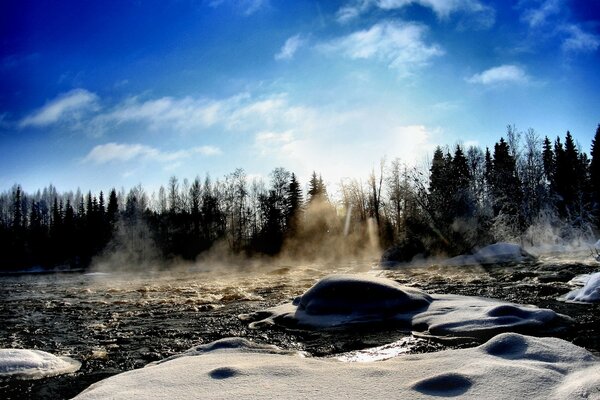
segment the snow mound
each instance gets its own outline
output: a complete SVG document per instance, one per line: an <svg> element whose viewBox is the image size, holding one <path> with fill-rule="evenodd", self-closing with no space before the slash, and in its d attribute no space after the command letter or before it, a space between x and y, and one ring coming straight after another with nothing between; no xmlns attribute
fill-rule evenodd
<svg viewBox="0 0 600 400"><path fill-rule="evenodd" d="M585 350L563 340L552 338L535 338L511 333L499 335L479 347L399 357L383 361L363 363L343 362L332 359L304 358L292 355L275 353L270 349L248 348L249 342L242 340L227 341L226 347L219 345L197 352L148 367L120 374L94 384L75 398L80 400L141 398L148 399L183 399L201 396L206 399L227 398L254 399L290 399L389 398L391 393L394 398L424 399L459 396L464 399L543 399L596 398L600 393L600 362Z"/></svg>
<svg viewBox="0 0 600 400"><path fill-rule="evenodd" d="M75 372L80 369L81 363L68 357L58 357L46 352L37 350L17 349L0 349L0 378L5 377L14 377L22 379L37 379Z"/></svg>
<svg viewBox="0 0 600 400"><path fill-rule="evenodd" d="M577 277L572 280L574 282L581 283L585 286L579 289L576 289L566 294L562 299L566 301L588 303L593 303L600 302L600 272L598 272L593 274Z"/></svg>
<svg viewBox="0 0 600 400"><path fill-rule="evenodd" d="M276 325L314 329L331 328L345 328L360 324L389 324L408 331L415 331L425 336L434 336L440 338L475 338L484 340L503 332L535 333L540 335L552 333L563 328L568 322L567 318L560 315L551 310L519 305L486 298L452 295L444 295L428 294L420 290L403 286L392 280L364 275L333 275L319 281L303 295L297 298L293 302L250 314L243 314L239 316L241 320L249 322L252 329Z"/></svg>
<svg viewBox="0 0 600 400"><path fill-rule="evenodd" d="M345 275L336 275L323 278L303 295L295 299L293 304L297 305L299 309L310 315L345 314L386 314L425 308L431 303L431 297L420 290L404 287L392 280L367 276Z"/></svg>
<svg viewBox="0 0 600 400"><path fill-rule="evenodd" d="M461 255L444 261L443 264L448 265L498 264L503 263L516 263L534 260L536 257L532 254L528 252L519 245L511 243L500 242L486 246L480 249L472 255Z"/></svg>

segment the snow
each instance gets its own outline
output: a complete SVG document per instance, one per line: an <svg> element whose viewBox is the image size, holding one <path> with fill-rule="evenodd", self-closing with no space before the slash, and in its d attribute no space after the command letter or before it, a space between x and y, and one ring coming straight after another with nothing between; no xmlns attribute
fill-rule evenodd
<svg viewBox="0 0 600 400"><path fill-rule="evenodd" d="M573 302L592 303L600 302L600 272L596 273L583 275L573 278L572 282L576 283L583 284L583 288L576 289L568 293L560 299Z"/></svg>
<svg viewBox="0 0 600 400"><path fill-rule="evenodd" d="M519 245L511 243L501 242L483 247L473 254L469 255L461 255L444 261L443 265L456 265L491 264L508 263L512 262L516 263L533 260L535 256L525 250Z"/></svg>
<svg viewBox="0 0 600 400"><path fill-rule="evenodd" d="M479 347L424 354L403 356L376 362L343 362L330 358L307 358L281 351L271 346L256 345L244 339L226 339L188 351L185 355L114 376L94 384L75 398L79 400L109 399L184 399L198 397L209 399L237 398L242 399L286 399L393 398L424 399L459 396L464 399L545 399L598 398L600 394L600 362L587 351L568 342L554 338L537 338L508 333L499 335Z"/></svg>
<svg viewBox="0 0 600 400"><path fill-rule="evenodd" d="M534 333L538 335L549 334L561 329L569 322L567 318L548 309L519 305L487 298L442 294L428 294L418 289L403 286L392 280L364 275L334 275L322 279L306 292L292 302L254 313L240 315L240 319L249 322L250 328L258 328L279 325L286 327L298 327L318 329L329 328L347 328L357 324L375 324L386 323L407 331L415 331L422 336L432 336L445 339L470 338L485 340L499 333L506 332Z"/></svg>
<svg viewBox="0 0 600 400"><path fill-rule="evenodd" d="M14 377L24 379L36 379L70 373L76 372L80 368L81 364L77 361L68 357L58 357L44 351L23 349L0 349L0 378L7 377Z"/></svg>

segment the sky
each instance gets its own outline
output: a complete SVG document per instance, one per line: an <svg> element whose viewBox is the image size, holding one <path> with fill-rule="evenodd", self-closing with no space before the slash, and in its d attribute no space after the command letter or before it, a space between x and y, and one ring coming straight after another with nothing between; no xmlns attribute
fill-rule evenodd
<svg viewBox="0 0 600 400"><path fill-rule="evenodd" d="M168 183L169 178L221 177L242 167L249 178L269 178L270 171L279 166L296 173L304 186L314 170L329 184L334 186L344 178L366 178L383 157L388 161L398 158L409 165L422 164L438 145L493 146L511 124L523 132L532 127L541 137L564 137L568 129L587 153L600 118L600 0L295 0L105 0L3 0L0 4L0 192L19 184L29 193L53 183L59 191L125 189L141 184L150 191Z"/></svg>

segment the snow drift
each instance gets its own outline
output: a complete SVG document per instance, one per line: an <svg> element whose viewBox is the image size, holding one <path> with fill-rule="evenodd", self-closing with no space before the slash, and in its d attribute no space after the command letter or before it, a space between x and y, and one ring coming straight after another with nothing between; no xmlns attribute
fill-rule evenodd
<svg viewBox="0 0 600 400"><path fill-rule="evenodd" d="M574 278L572 282L583 285L583 287L572 291L563 296L561 299L566 301L588 303L595 303L600 302L600 272L583 275Z"/></svg>
<svg viewBox="0 0 600 400"><path fill-rule="evenodd" d="M68 357L58 357L46 352L37 350L17 349L0 349L0 378L5 377L14 377L24 379L36 379L64 374L76 372L80 368L81 364L77 361Z"/></svg>
<svg viewBox="0 0 600 400"><path fill-rule="evenodd" d="M249 322L252 329L276 325L314 329L351 327L360 324L390 324L406 331L415 331L424 336L433 336L439 338L473 338L486 340L499 333L508 332L532 333L536 335L550 334L564 328L569 323L568 318L556 313L552 310L514 304L486 298L441 294L428 294L418 289L403 286L392 280L364 275L334 275L322 279L302 295L292 302L254 313L240 315L240 319Z"/></svg>
<svg viewBox="0 0 600 400"><path fill-rule="evenodd" d="M358 363L341 362L333 359L304 358L294 354L285 354L272 346L256 345L244 339L224 339L207 346L200 346L179 357L114 376L94 384L75 398L80 400L141 398L148 399L183 399L200 396L204 398L274 399L283 398L292 399L389 398L429 399L433 396L447 397L460 396L465 399L513 399L518 398L539 399L592 398L600 395L600 362L587 351L568 342L554 338L535 338L511 333L499 335L479 347L400 357L378 362Z"/></svg>

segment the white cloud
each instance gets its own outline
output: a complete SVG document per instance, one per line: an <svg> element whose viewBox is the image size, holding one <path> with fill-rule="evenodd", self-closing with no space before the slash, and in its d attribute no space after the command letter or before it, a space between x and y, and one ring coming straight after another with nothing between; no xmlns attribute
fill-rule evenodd
<svg viewBox="0 0 600 400"><path fill-rule="evenodd" d="M428 65L431 59L443 55L444 51L438 44L427 44L424 39L428 28L421 24L391 21L385 21L376 24L366 30L362 30L320 45L319 48L326 52L339 53L351 59L374 59L387 63L389 68L397 70L401 78L411 75L415 69Z"/></svg>
<svg viewBox="0 0 600 400"><path fill-rule="evenodd" d="M127 144L110 142L105 144L95 146L83 159L83 163L104 164L115 162L126 162L136 160L146 160L155 161L163 163L173 163L180 162L180 160L189 158L195 155L201 155L208 156L221 154L221 150L213 146L206 146L194 147L190 149L168 152L162 151L156 148L141 144Z"/></svg>
<svg viewBox="0 0 600 400"><path fill-rule="evenodd" d="M274 56L275 60L291 60L294 56L298 49L304 45L305 41L299 33L287 39L285 43L277 54Z"/></svg>
<svg viewBox="0 0 600 400"><path fill-rule="evenodd" d="M253 14L268 5L268 0L212 0L208 5L214 8L218 7L224 4L229 4L233 5L236 9L240 10L243 14L248 16Z"/></svg>
<svg viewBox="0 0 600 400"><path fill-rule="evenodd" d="M96 109L98 99L97 95L84 89L75 89L62 94L49 102L40 109L35 111L21 120L19 126L23 128L28 126L41 127L61 122L66 119L73 120L77 120L81 117L83 113Z"/></svg>
<svg viewBox="0 0 600 400"><path fill-rule="evenodd" d="M562 29L566 34L567 36L562 43L561 47L564 52L595 52L600 46L600 37L584 31L577 25L572 24L563 27Z"/></svg>
<svg viewBox="0 0 600 400"><path fill-rule="evenodd" d="M561 0L546 0L541 3L538 7L525 10L521 16L521 20L526 23L533 28L541 26L545 24L550 16L560 13Z"/></svg>
<svg viewBox="0 0 600 400"><path fill-rule="evenodd" d="M254 143L261 155L266 155L272 153L290 153L294 150L295 139L294 134L292 129L283 132L263 131L256 134Z"/></svg>
<svg viewBox="0 0 600 400"><path fill-rule="evenodd" d="M488 85L495 85L509 83L527 83L530 81L530 77L526 73L523 68L515 65L503 65L494 67L474 75L466 80L470 83Z"/></svg>
<svg viewBox="0 0 600 400"><path fill-rule="evenodd" d="M494 10L477 0L355 0L340 8L337 13L337 21L344 23L356 18L365 13L372 8L378 8L384 10L393 10L403 8L412 5L419 5L431 9L439 19L447 19L453 13L461 12L478 15L486 20L485 25L491 25L494 21Z"/></svg>

